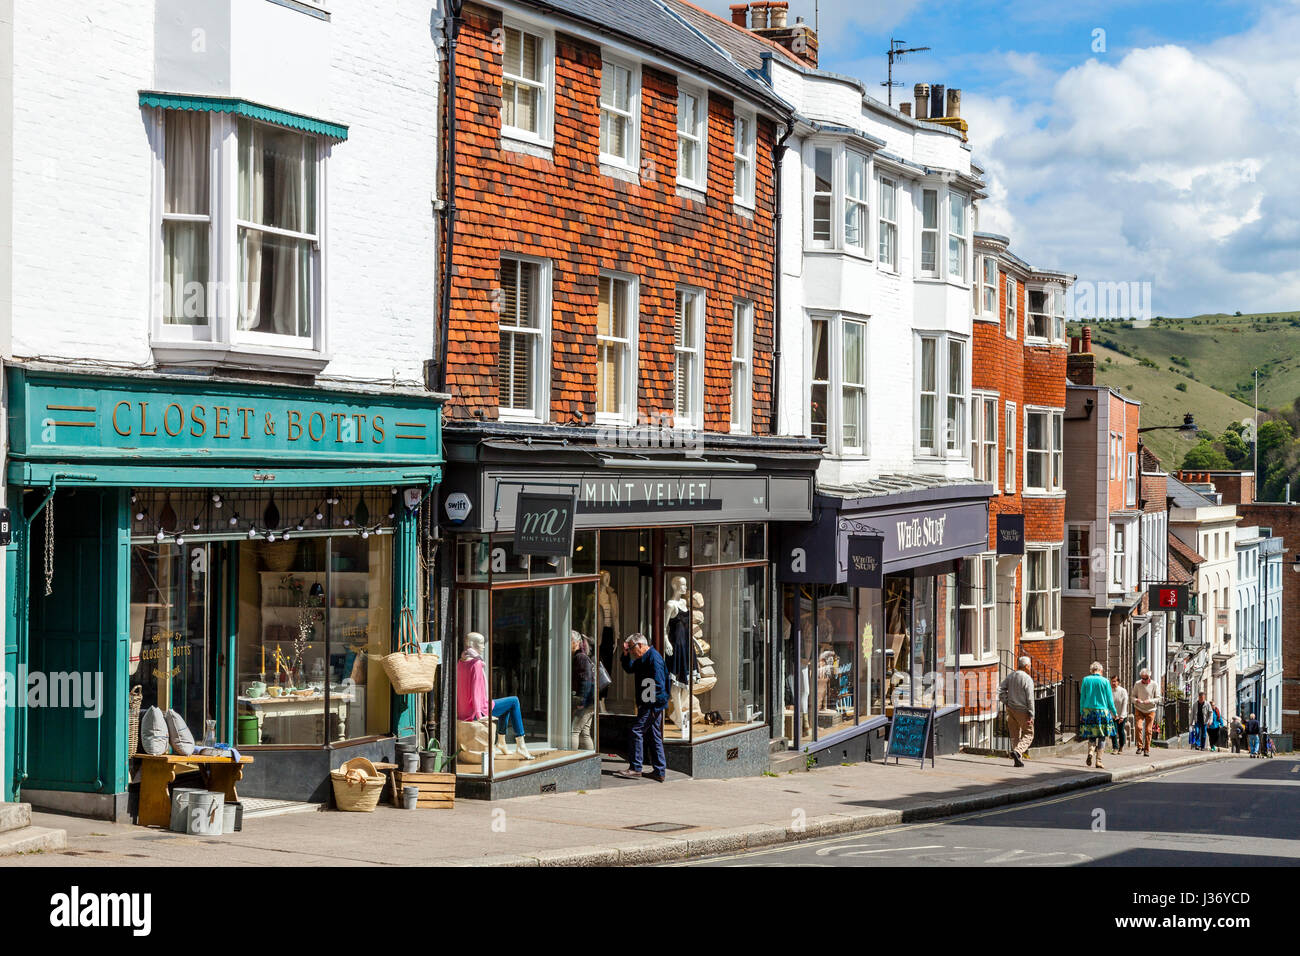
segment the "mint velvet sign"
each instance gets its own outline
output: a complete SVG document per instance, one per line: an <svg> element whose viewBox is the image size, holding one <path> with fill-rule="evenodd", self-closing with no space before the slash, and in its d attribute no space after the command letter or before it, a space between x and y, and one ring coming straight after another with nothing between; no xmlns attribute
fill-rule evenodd
<svg viewBox="0 0 1300 956"><path fill-rule="evenodd" d="M571 557L573 549L577 500L575 494L548 494L520 493L518 497L514 548L516 554L555 557Z"/></svg>

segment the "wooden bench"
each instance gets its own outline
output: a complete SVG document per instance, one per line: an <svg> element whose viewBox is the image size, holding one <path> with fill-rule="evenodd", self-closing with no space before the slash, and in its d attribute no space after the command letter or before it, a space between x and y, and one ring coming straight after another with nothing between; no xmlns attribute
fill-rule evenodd
<svg viewBox="0 0 1300 956"><path fill-rule="evenodd" d="M141 760L141 781L139 795L138 825L169 827L171 820L171 798L168 787L179 773L199 771L204 774L207 791L222 792L229 803L238 800L235 783L242 778L242 767L253 762L253 757L243 756L237 762L226 756L205 756L196 754L188 756L170 754L160 755L137 754L137 759Z"/></svg>

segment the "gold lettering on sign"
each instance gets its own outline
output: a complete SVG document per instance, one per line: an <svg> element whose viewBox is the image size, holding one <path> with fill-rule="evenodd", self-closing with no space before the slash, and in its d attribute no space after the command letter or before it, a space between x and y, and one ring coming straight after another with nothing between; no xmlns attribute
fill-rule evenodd
<svg viewBox="0 0 1300 956"><path fill-rule="evenodd" d="M124 430L118 422L118 413L124 406L129 410L132 404L127 401L120 401L114 407L112 415L112 424L116 433L124 437L129 437L131 433L129 427Z"/></svg>
<svg viewBox="0 0 1300 956"><path fill-rule="evenodd" d="M269 412L265 414L264 425L264 434L268 436L273 436L276 434L276 430L273 414Z"/></svg>
<svg viewBox="0 0 1300 956"><path fill-rule="evenodd" d="M166 406L163 417L163 424L164 430L168 436L174 437L180 434L184 430L185 418L184 410L180 404L172 403ZM170 429L170 421L169 414L174 408L179 414L179 421L175 430Z"/></svg>
<svg viewBox="0 0 1300 956"><path fill-rule="evenodd" d="M201 437L206 434L206 407L199 405L191 407L190 414L193 424L190 430L191 435L195 437ZM197 425L198 430L194 431Z"/></svg>
<svg viewBox="0 0 1300 956"><path fill-rule="evenodd" d="M240 407L235 410L242 417L243 431L242 439L247 440L250 438L249 427L249 417L256 411L252 408Z"/></svg>
<svg viewBox="0 0 1300 956"><path fill-rule="evenodd" d="M287 436L289 441L297 441L301 435L302 429L300 422L301 412L291 409L288 412Z"/></svg>
<svg viewBox="0 0 1300 956"><path fill-rule="evenodd" d="M367 415L363 414L354 414L353 417L356 423L356 442L360 444L363 440L362 437L362 426L367 418Z"/></svg>
<svg viewBox="0 0 1300 956"><path fill-rule="evenodd" d="M323 438L325 431L325 418L322 412L311 412L307 426L309 438L313 441L319 441ZM319 420L320 432L317 434L315 425Z"/></svg>
<svg viewBox="0 0 1300 956"><path fill-rule="evenodd" d="M373 416L372 422L375 430L375 436L373 439L374 444L381 444L385 437L385 432L383 426L384 421L383 416Z"/></svg>
<svg viewBox="0 0 1300 956"><path fill-rule="evenodd" d="M337 413L331 413L330 418L334 421L336 428L336 443L342 442L342 421L347 418L346 413Z"/></svg>
<svg viewBox="0 0 1300 956"><path fill-rule="evenodd" d="M146 430L147 424L146 422L148 402L140 402L141 417L141 429L140 434L142 437L147 436L156 436L157 432L156 428L152 431Z"/></svg>
<svg viewBox="0 0 1300 956"><path fill-rule="evenodd" d="M230 408L225 406L215 406L216 419L214 429L214 438L219 439L228 439L231 437L228 430L229 426L229 418ZM223 429L227 430L223 435Z"/></svg>

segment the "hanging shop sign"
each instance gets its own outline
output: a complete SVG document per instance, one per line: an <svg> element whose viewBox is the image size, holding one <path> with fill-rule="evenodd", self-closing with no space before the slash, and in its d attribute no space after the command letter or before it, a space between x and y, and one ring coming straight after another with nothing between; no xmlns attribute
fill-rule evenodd
<svg viewBox="0 0 1300 956"><path fill-rule="evenodd" d="M1025 551L1025 526L1023 514L998 514L996 518L996 552L999 556L1004 555L1023 555Z"/></svg>
<svg viewBox="0 0 1300 956"><path fill-rule="evenodd" d="M776 578L779 582L795 584L834 584L840 580L836 542L836 511L826 508L817 511L813 521L808 523L794 523L782 526L777 539L779 543L772 549L776 566Z"/></svg>
<svg viewBox="0 0 1300 956"><path fill-rule="evenodd" d="M1206 631L1205 616L1201 614L1184 615L1182 619L1183 629L1183 645L1188 648L1205 646L1206 640Z"/></svg>
<svg viewBox="0 0 1300 956"><path fill-rule="evenodd" d="M550 494L520 493L518 497L514 546L515 554L554 557L572 557L577 505L576 496L572 494Z"/></svg>
<svg viewBox="0 0 1300 956"><path fill-rule="evenodd" d="M1188 589L1186 585L1180 584L1157 584L1148 587L1149 605L1152 610L1183 613L1187 610L1188 596Z"/></svg>
<svg viewBox="0 0 1300 956"><path fill-rule="evenodd" d="M306 460L321 463L427 462L441 459L439 402L418 397L248 386L214 390L206 384L164 380L132 380L42 373L10 368L10 390L13 401L12 454L20 458L61 460L130 460L171 459L183 455L192 463L240 460L275 461Z"/></svg>
<svg viewBox="0 0 1300 956"><path fill-rule="evenodd" d="M927 755L934 767L934 708L896 706L893 712L886 747L885 760L894 757L897 764L898 758L918 759L922 768Z"/></svg>
<svg viewBox="0 0 1300 956"><path fill-rule="evenodd" d="M847 583L853 587L879 589L883 587L883 537L875 535L850 535L848 542L848 552Z"/></svg>

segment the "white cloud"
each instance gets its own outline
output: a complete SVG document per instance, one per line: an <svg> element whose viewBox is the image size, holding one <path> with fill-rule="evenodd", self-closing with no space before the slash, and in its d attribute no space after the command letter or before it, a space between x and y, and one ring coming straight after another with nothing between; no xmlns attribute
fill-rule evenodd
<svg viewBox="0 0 1300 956"><path fill-rule="evenodd" d="M890 3L870 2L866 0L819 0L816 4L811 0L791 0L788 16L790 24L800 15L811 26L814 22L814 9L817 14L819 48L821 59L826 60L854 53L863 31L881 36L905 20L919 4L919 0L894 0ZM742 0L693 0L700 6L730 20L730 5Z"/></svg>

